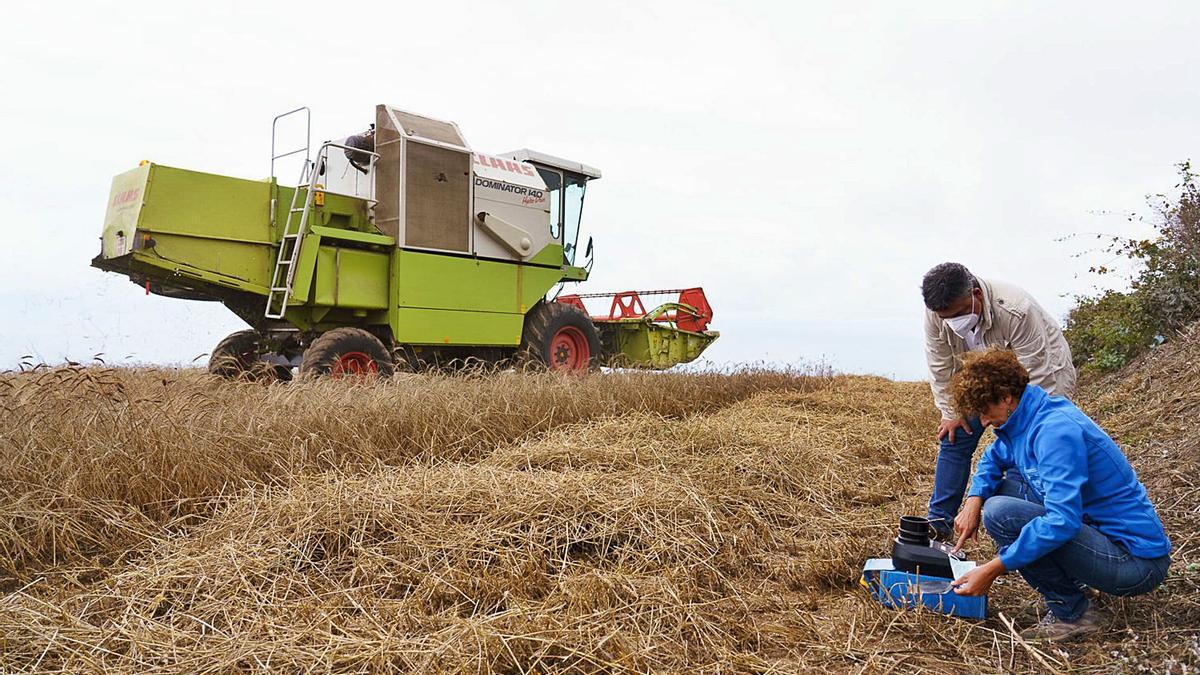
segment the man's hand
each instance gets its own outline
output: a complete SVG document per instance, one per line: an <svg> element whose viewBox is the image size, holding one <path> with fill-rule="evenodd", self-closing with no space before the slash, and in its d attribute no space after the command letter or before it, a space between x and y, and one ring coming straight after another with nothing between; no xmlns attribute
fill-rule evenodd
<svg viewBox="0 0 1200 675"><path fill-rule="evenodd" d="M986 563L967 572L957 580L950 582L956 594L966 596L978 596L986 594L996 579L1007 570L997 557Z"/></svg>
<svg viewBox="0 0 1200 675"><path fill-rule="evenodd" d="M966 419L961 417L953 420L947 420L943 419L940 423L938 429L938 440L940 441L948 437L949 443L955 443L956 432L959 428L968 435L973 435L969 424Z"/></svg>
<svg viewBox="0 0 1200 675"><path fill-rule="evenodd" d="M954 522L954 529L958 536L953 552L956 553L961 550L964 544L976 536L981 520L981 514L983 499L977 496L972 496L967 499Z"/></svg>

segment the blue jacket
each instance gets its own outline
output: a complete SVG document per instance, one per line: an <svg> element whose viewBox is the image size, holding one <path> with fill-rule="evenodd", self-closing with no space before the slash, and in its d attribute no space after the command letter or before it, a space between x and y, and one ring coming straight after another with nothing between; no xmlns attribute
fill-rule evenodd
<svg viewBox="0 0 1200 675"><path fill-rule="evenodd" d="M997 440L986 449L978 463L968 495L989 498L996 492L1005 470L1016 469L1033 492L1042 500L1047 512L1027 523L1014 543L1000 549L1000 560L1008 570L1018 569L1042 557L1075 537L1084 522L1126 547L1133 556L1154 559L1170 553L1171 544L1145 490L1118 445L1097 425L1065 397L1050 396L1038 386L1028 385L1018 405L1005 423L995 429Z"/></svg>

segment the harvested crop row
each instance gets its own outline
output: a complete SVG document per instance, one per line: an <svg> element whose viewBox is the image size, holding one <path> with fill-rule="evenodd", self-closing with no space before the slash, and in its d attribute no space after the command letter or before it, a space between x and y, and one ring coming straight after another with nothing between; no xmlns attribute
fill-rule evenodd
<svg viewBox="0 0 1200 675"><path fill-rule="evenodd" d="M309 381L283 385L232 384L189 371L134 371L111 369L65 369L0 376L0 405L7 421L0 428L0 563L13 575L32 565L50 564L84 555L113 555L165 526L183 527L210 512L212 499L254 486L332 469L351 470L416 462L431 463L477 456L496 447L532 437L558 426L634 410L673 417L715 409L761 391L812 388L825 380L796 373L750 370L731 373L651 374L637 372L574 377L508 372L475 377L409 376L374 385L332 381Z"/></svg>
<svg viewBox="0 0 1200 675"><path fill-rule="evenodd" d="M931 408L912 405L923 388L878 380L840 378L818 392L766 394L708 415L669 419L646 413L599 419L501 449L481 459L349 475L337 472L302 478L289 486L251 488L230 499L214 518L177 540L162 542L103 580L45 604L46 590L34 585L0 607L0 626L20 663L45 655L47 664L72 668L93 664L116 669L217 670L240 667L300 670L312 667L477 670L544 668L632 670L720 667L731 662L763 667L794 654L799 620L779 603L801 605L813 594L851 587L862 558L888 535L883 523L919 502L920 484L927 480L932 449L920 442L933 418Z"/></svg>

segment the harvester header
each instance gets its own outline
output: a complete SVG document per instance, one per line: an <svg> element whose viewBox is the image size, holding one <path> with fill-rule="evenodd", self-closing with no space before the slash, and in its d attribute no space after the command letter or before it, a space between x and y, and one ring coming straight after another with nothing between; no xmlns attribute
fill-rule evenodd
<svg viewBox="0 0 1200 675"><path fill-rule="evenodd" d="M607 294L637 303L617 315L589 315L582 299L606 294L560 295L565 284L586 281L592 265L592 237L579 256L581 213L588 183L601 177L599 168L528 149L493 155L473 149L455 124L380 105L367 129L313 149L306 132L302 145L280 143L280 122L301 121L311 129L311 113L305 107L277 116L272 124L271 177L254 181L146 163L114 178L99 253L92 265L125 275L149 292L179 298L220 301L251 326L224 339L211 354L210 370L221 375L266 374L288 379L295 373L389 373L397 367L451 366L474 361L493 363L526 362L558 370L583 370L600 365L665 368L695 359L719 334L707 329L713 313L700 289ZM280 185L275 170L290 158L300 160L296 187ZM672 300L646 312L640 297L672 293Z"/></svg>

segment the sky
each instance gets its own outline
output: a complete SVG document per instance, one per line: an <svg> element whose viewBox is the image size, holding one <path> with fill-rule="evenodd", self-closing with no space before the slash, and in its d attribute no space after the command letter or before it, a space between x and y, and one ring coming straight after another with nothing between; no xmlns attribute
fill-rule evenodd
<svg viewBox="0 0 1200 675"><path fill-rule="evenodd" d="M268 175L271 118L300 104L312 107L315 142L364 130L378 102L456 122L474 149L492 154L525 146L602 168L603 178L588 187L582 238L595 237L596 268L579 292L704 286L722 336L704 356L709 364L827 365L841 371L924 379L920 286L922 273L941 261L961 261L980 276L1021 284L1059 318L1098 282L1086 269L1109 258L1093 251L1096 233L1144 237L1148 227L1124 215L1144 211L1146 195L1171 190L1178 162L1195 157L1199 133L1200 2L793 2L175 3L133 1L118 3L21 3L6 10L7 36L0 44L0 110L9 158L0 173L4 245L0 252L0 371L21 362L105 359L109 363L203 364L212 345L244 324L220 305L147 296L124 277L93 269L111 178L145 159L167 165L255 179Z"/></svg>

